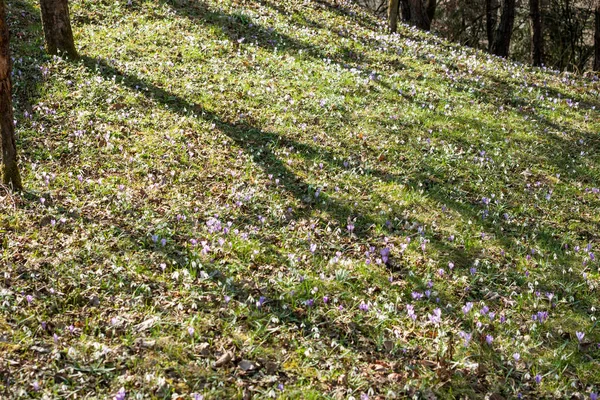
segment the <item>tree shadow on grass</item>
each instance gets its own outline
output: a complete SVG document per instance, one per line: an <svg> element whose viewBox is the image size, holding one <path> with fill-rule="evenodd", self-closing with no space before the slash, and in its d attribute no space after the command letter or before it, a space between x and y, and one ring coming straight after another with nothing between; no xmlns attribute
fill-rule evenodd
<svg viewBox="0 0 600 400"><path fill-rule="evenodd" d="M264 172L280 178L281 186L301 202L312 195L311 184L295 174L277 155L271 148L292 147L300 152L303 157L310 159L323 159L329 164L341 168L341 157L336 153L305 144L272 132L268 132L247 123L228 121L214 112L168 92L144 79L125 74L105 61L84 57L82 62L89 70L108 77L117 76L119 82L130 89L142 93L158 103L181 115L189 116L190 112L207 121L214 123L217 129L250 155L260 152L263 157L254 160ZM478 205L449 200L452 196L451 187L443 183L444 176L438 176L433 167L425 164L413 175L393 175L374 169L366 171L368 175L399 184L405 184L413 191L423 191L434 200L455 210L465 219L479 221L481 209ZM274 313L284 322L296 325L305 324L307 334L312 324L302 313L291 311L279 298L285 294L274 288L266 287L259 282L237 282L229 280L218 263L207 263L206 270L212 278L224 284L242 302L250 296L264 295L270 299L264 309ZM311 199L306 203L307 212L316 209L327 213L342 226L350 218L359 217L357 225L368 226L379 222L370 214L357 215L356 209L350 203L338 200L324 193L325 204L315 202ZM359 335L361 327L340 324L334 325L325 318L314 323L320 324L326 334L342 339L342 343L360 353L367 355L375 353L373 343L361 343ZM465 255L460 249L441 239L430 242L442 254L448 254L452 257L462 257L466 266L472 262L476 254ZM518 254L522 249L493 223L489 221L477 222L482 228L495 233L496 239ZM179 244L165 251L164 255L180 266L190 249ZM147 233L121 226L120 231L131 238L133 244L138 245L146 240ZM562 245L550 231L544 231L545 241L552 241L548 248ZM358 230L356 235L363 240L375 240L370 232ZM481 300L485 293L471 292L472 300ZM274 249L273 258L280 260L286 259ZM267 242L266 238L257 235L257 240ZM161 252L160 248L150 250ZM539 241L540 246L546 246Z"/></svg>
<svg viewBox="0 0 600 400"><path fill-rule="evenodd" d="M13 61L13 105L15 109L15 117L18 122L23 118L26 112L31 114L33 105L38 98L44 75L40 60L50 59L43 49L44 44L39 13L33 9L23 0L15 0L9 6L8 21L11 35L10 44Z"/></svg>
<svg viewBox="0 0 600 400"><path fill-rule="evenodd" d="M260 152L262 157L253 159L268 175L279 177L281 187L304 203L312 193L311 185L298 176L273 152L273 148L283 147L294 147L304 158L320 158L332 166L341 167L342 158L336 153L295 141L272 132L267 132L244 123L233 123L224 120L212 111L204 109L199 104L194 104L142 79L125 74L113 66L103 61L84 57L83 62L88 69L106 76L116 76L121 79L120 83L132 89L143 93L155 101L166 106L174 112L186 115L191 110L201 118L212 123L238 146L250 155ZM424 190L430 198L456 211L463 219L476 221L483 231L492 232L495 238L505 249L517 254L524 251L512 235L507 235L507 229L511 228L495 221L481 219L481 214L483 210L480 204L469 204L455 200L444 184L445 176L437 176L435 169L423 164L415 175L401 176L387 173L374 169L366 169L366 174L375 178L407 186L411 190L416 192ZM357 218L357 225L364 226L380 225L380 221L375 220L369 213L357 214L355 206L322 193L324 203L308 201L307 210L319 210L327 213L343 227L349 219ZM430 244L442 254L446 254L458 260L464 260L465 267L472 263L478 254L465 255L464 250L440 238ZM551 231L542 229L538 233L543 240L534 243L548 253L561 249L564 244ZM375 239L368 230L355 232L360 239L369 241ZM285 260L280 253L277 258Z"/></svg>
<svg viewBox="0 0 600 400"><path fill-rule="evenodd" d="M358 59L355 54L342 48L341 51L331 50L325 50L316 45L309 44L280 32L273 28L267 28L252 20L250 16L243 14L227 14L211 7L202 0L161 0L170 7L179 15L197 23L216 28L233 43L242 42L255 44L264 49L272 51L276 49L300 57L307 57L316 61L321 61L329 60L345 69L354 68L361 70L363 65L370 61L363 58ZM316 27L323 28L320 24L310 21ZM273 9L281 13L280 6Z"/></svg>

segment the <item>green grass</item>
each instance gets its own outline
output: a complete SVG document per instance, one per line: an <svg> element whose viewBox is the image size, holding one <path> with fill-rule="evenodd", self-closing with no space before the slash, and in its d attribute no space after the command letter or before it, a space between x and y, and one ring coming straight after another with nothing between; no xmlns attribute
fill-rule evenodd
<svg viewBox="0 0 600 400"><path fill-rule="evenodd" d="M590 254L600 246L600 84L595 80L514 64L402 26L399 35L387 35L381 22L350 5L334 6L330 0L294 1L255 0L71 1L72 19L81 60L72 62L44 55L37 1L13 0L9 5L14 63L14 90L18 141L26 192L14 195L0 188L0 393L8 398L112 398L123 387L129 398L189 398L192 392L211 398L383 398L484 398L493 394L509 398L588 398L600 383L599 264ZM234 359L219 368L213 365L228 350ZM542 324L531 319L539 312L549 313ZM575 332L586 333L580 345Z"/></svg>

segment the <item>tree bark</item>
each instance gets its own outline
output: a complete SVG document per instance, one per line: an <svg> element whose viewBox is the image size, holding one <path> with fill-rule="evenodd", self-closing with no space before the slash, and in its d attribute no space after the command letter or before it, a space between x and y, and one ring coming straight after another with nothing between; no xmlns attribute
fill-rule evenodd
<svg viewBox="0 0 600 400"><path fill-rule="evenodd" d="M65 54L69 57L73 58L77 58L77 52L74 43L73 35L70 22L68 0L40 0L42 20L46 45L48 53L55 55L61 53Z"/></svg>
<svg viewBox="0 0 600 400"><path fill-rule="evenodd" d="M426 9L426 13L428 17L429 21L429 29L433 21L435 16L435 12L437 7L437 0L428 0L427 2Z"/></svg>
<svg viewBox="0 0 600 400"><path fill-rule="evenodd" d="M11 68L12 68L10 55L9 40L9 32L6 20L6 13L4 0L0 0L0 142L2 149L2 164L0 164L0 176L4 185L12 185L14 190L22 190L22 184L18 168L16 146L15 142L12 103Z"/></svg>
<svg viewBox="0 0 600 400"><path fill-rule="evenodd" d="M431 20L429 19L426 7L424 7L422 0L409 0L411 21L410 20L411 24L418 28L426 31L430 30Z"/></svg>
<svg viewBox="0 0 600 400"><path fill-rule="evenodd" d="M540 0L529 0L530 12L531 36L532 34L531 41L532 62L534 66L541 66L544 62L543 39L543 35L542 16L540 8Z"/></svg>
<svg viewBox="0 0 600 400"><path fill-rule="evenodd" d="M495 31L497 27L498 17L497 18L499 6L498 0L485 0L486 11L486 30L488 42L488 50L491 52L493 41L494 43Z"/></svg>
<svg viewBox="0 0 600 400"><path fill-rule="evenodd" d="M388 15L389 29L390 33L396 33L397 31L398 18L399 8L399 0L389 0L388 9Z"/></svg>
<svg viewBox="0 0 600 400"><path fill-rule="evenodd" d="M593 67L594 71L600 71L600 0L597 0L594 15L595 13L595 29L594 42L595 54Z"/></svg>
<svg viewBox="0 0 600 400"><path fill-rule="evenodd" d="M510 48L510 44L514 25L515 13L515 6L516 8L515 0L504 0L500 21L494 35L494 39L492 43L491 50L492 53L498 56L504 57L508 57Z"/></svg>
<svg viewBox="0 0 600 400"><path fill-rule="evenodd" d="M400 6L401 10L402 18L404 22L409 22L411 21L411 17L409 0L400 0Z"/></svg>

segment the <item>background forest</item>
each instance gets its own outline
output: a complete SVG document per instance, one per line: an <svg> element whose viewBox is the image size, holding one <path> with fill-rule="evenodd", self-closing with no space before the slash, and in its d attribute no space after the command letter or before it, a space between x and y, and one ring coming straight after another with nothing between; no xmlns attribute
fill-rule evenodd
<svg viewBox="0 0 600 400"><path fill-rule="evenodd" d="M503 14L513 8L514 18L510 32L502 34L502 39L509 41L509 56L517 61L539 65L544 65L551 69L584 72L591 69L598 70L600 66L600 60L594 61L599 51L594 49L600 34L600 2L595 0L436 0L428 1L424 0L413 1L405 0L396 3L407 9L422 1L425 7L434 8L435 14L431 21L431 30L438 33L445 38L472 47L493 51L492 46L495 34L500 27ZM388 0L352 0L384 18L388 13ZM534 36L534 20L538 23L539 36ZM536 41L539 54L534 54Z"/></svg>

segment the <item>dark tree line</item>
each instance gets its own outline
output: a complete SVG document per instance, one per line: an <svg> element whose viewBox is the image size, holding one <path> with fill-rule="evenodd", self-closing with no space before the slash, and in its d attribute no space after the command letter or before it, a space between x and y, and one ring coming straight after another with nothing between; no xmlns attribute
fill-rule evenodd
<svg viewBox="0 0 600 400"><path fill-rule="evenodd" d="M390 0L388 5L389 25L389 29L392 33L397 31L397 25L400 14L403 21L411 24L422 30L429 31L434 18L437 5L437 0Z"/></svg>
<svg viewBox="0 0 600 400"><path fill-rule="evenodd" d="M7 20L5 0L0 0L0 143L2 151L2 161L0 165L0 176L2 183L16 190L22 190L22 183L18 167L18 160L15 140L12 99L12 87L11 76L12 66L10 54L10 35ZM40 0L40 6L46 46L48 53L64 55L73 58L77 57L69 15L68 0Z"/></svg>
<svg viewBox="0 0 600 400"><path fill-rule="evenodd" d="M430 30L433 22L435 30L452 40L469 46L484 48L493 54L504 57L512 56L521 61L530 62L536 66L544 65L560 70L572 70L580 72L590 68L600 72L600 0L529 0L525 1L507 0L388 0L387 8L390 32L396 32L399 20L424 30ZM377 9L381 10L382 0L370 0L373 5L378 4ZM356 0L364 4L367 0Z"/></svg>

